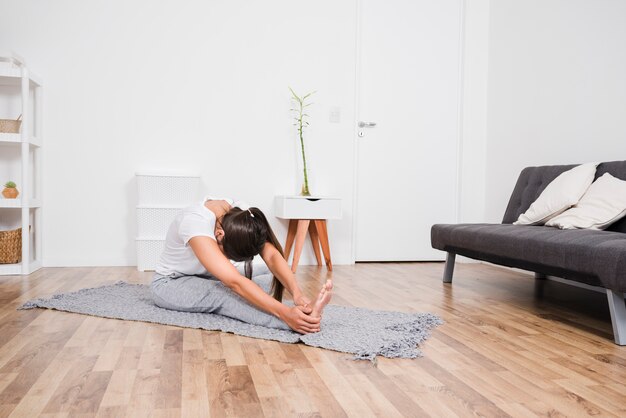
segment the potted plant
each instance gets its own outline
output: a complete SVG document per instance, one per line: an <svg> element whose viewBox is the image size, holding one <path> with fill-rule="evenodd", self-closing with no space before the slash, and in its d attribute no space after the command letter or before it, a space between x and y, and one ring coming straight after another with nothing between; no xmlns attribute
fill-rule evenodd
<svg viewBox="0 0 626 418"><path fill-rule="evenodd" d="M16 185L13 181L8 181L4 186L2 193L3 197L9 199L15 199L19 195L19 191L17 190Z"/></svg>
<svg viewBox="0 0 626 418"><path fill-rule="evenodd" d="M309 126L309 122L305 120L310 116L304 112L304 109L312 104L305 101L316 92L311 92L301 97L300 97L289 87L291 93L293 98L297 103L297 108L289 109L297 114L294 118L296 122L294 124L297 128L300 141L303 164L303 172L304 178L301 190L301 196L310 196L307 167L303 134L304 128Z"/></svg>

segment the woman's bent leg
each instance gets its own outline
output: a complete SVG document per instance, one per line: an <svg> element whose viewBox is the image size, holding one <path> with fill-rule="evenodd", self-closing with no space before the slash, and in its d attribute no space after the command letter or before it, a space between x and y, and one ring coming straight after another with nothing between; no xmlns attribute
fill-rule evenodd
<svg viewBox="0 0 626 418"><path fill-rule="evenodd" d="M186 276L175 278L156 276L152 283L153 298L156 305L167 309L188 312L203 312L219 314L248 323L272 328L290 330L285 322L266 312L257 308L229 289L219 280L208 279L195 276Z"/></svg>

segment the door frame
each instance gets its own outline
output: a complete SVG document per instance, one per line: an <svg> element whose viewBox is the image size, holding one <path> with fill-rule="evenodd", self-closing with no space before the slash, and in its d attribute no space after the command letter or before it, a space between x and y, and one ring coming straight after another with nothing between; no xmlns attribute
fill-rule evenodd
<svg viewBox="0 0 626 418"><path fill-rule="evenodd" d="M358 122L360 118L360 92L361 70L361 52L362 44L361 40L362 22L362 0L356 0L355 32L355 65L354 104L353 139L354 143L353 150L353 178L352 231L351 264L356 264L356 252L357 232L356 227L358 216L358 175L359 171L358 158L359 145L358 128ZM459 66L458 70L457 113L457 127L455 173L455 183L454 187L455 203L454 219L457 224L460 218L461 206L461 170L463 146L463 112L465 61L465 0L459 0L459 15L458 58Z"/></svg>

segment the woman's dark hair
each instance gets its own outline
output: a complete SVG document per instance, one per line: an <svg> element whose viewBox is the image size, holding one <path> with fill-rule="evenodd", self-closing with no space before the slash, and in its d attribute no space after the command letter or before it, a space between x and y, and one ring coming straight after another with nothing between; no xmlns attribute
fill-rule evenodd
<svg viewBox="0 0 626 418"><path fill-rule="evenodd" d="M222 244L225 255L233 261L245 261L245 276L250 279L252 278L252 260L255 255L260 254L264 246L267 242L271 243L280 253L284 258L284 255L282 247L276 238L265 216L261 210L253 206L247 210L243 210L237 207L233 207L230 211L225 214L221 220L221 225L224 232L224 236ZM271 290L273 297L279 301L282 301L284 287L280 281L274 275Z"/></svg>

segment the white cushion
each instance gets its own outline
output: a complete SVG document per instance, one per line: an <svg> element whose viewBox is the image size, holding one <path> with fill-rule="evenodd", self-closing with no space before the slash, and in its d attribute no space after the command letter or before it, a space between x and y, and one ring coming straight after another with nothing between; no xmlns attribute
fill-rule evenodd
<svg viewBox="0 0 626 418"><path fill-rule="evenodd" d="M518 225L542 225L550 219L558 215L577 203L584 194L593 181L598 163L587 163L575 167L561 174L557 177L547 186L536 200L532 203L527 211L519 216L518 220L513 224Z"/></svg>
<svg viewBox="0 0 626 418"><path fill-rule="evenodd" d="M592 229L604 229L623 217L626 216L626 181L621 180L616 178L609 173L605 173L592 184L582 198L575 206L550 220L545 224L548 226L554 226L563 229L587 228Z"/></svg>

